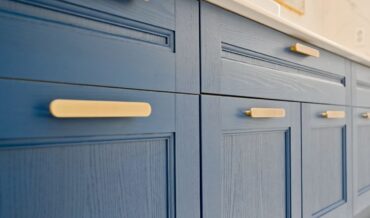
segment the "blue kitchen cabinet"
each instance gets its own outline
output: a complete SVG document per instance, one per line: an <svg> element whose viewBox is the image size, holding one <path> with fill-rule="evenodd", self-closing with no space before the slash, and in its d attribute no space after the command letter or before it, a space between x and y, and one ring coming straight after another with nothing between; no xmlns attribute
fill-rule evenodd
<svg viewBox="0 0 370 218"><path fill-rule="evenodd" d="M301 170L300 121L300 108L299 103L277 101L203 95L201 99L202 128L202 172L203 218L239 218L243 217L268 218L296 218L301 217ZM262 109L285 110L285 114L278 118L253 118L245 114L245 111L254 109Z"/></svg>
<svg viewBox="0 0 370 218"><path fill-rule="evenodd" d="M1 119L0 132L0 217L13 218L95 218L107 217L144 218L184 218L200 216L199 171L199 157L198 96L178 94L105 88L23 81L0 80ZM148 117L134 118L54 118L49 111L49 103L55 99L68 99L110 101L145 102L151 104L152 114Z"/></svg>
<svg viewBox="0 0 370 218"><path fill-rule="evenodd" d="M349 107L328 105L312 104L302 104L302 188L303 218L324 217L347 218L352 216L352 169L351 124L351 113Z"/></svg>
<svg viewBox="0 0 370 218"><path fill-rule="evenodd" d="M1 61L0 70L0 77L5 78L92 85L190 93L199 93L199 20L198 1L174 0L128 1L106 0L91 1L87 0L5 0L0 2L0 57Z"/></svg>
<svg viewBox="0 0 370 218"><path fill-rule="evenodd" d="M349 104L350 98L347 93L350 82L350 62L344 58L312 45L246 18L206 2L201 1L201 39L202 93L220 94L224 95L252 97L283 100L338 104L342 105ZM321 53L319 58L300 54L291 51L290 47L297 43L305 44Z"/></svg>
<svg viewBox="0 0 370 218"><path fill-rule="evenodd" d="M368 108L353 108L353 186L354 206L354 210L355 214L359 213L363 210L369 207L370 203L370 137L370 125L369 121L370 109Z"/></svg>

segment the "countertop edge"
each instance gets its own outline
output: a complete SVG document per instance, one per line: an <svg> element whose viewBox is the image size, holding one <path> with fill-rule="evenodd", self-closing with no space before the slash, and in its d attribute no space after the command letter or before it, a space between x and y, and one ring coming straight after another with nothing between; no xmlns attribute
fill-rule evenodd
<svg viewBox="0 0 370 218"><path fill-rule="evenodd" d="M365 65L370 67L370 58L363 57L365 56L360 53L354 51L346 47L332 41L322 36L315 33L296 24L277 16L274 14L266 10L253 4L246 1L240 0L205 0L218 6L235 13L253 20L274 29L292 36L300 39L307 42L354 61Z"/></svg>

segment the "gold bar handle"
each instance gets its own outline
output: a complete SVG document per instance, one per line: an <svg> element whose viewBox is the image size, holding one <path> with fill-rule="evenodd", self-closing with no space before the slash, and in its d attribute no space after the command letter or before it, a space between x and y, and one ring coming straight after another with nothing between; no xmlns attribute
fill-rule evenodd
<svg viewBox="0 0 370 218"><path fill-rule="evenodd" d="M370 119L370 112L364 112L366 113L362 113L361 116L366 119Z"/></svg>
<svg viewBox="0 0 370 218"><path fill-rule="evenodd" d="M330 119L340 119L345 118L345 112L343 111L324 111L326 112L322 112L321 115L322 117Z"/></svg>
<svg viewBox="0 0 370 218"><path fill-rule="evenodd" d="M56 99L51 102L49 106L50 113L57 118L103 118L126 117L146 117L150 116L151 112L151 106L149 103L141 102L131 102L109 101L103 101L81 100L60 99Z"/></svg>
<svg viewBox="0 0 370 218"><path fill-rule="evenodd" d="M245 111L245 115L249 116L253 118L284 118L286 114L285 111L285 109L281 108L250 108L249 110Z"/></svg>
<svg viewBox="0 0 370 218"><path fill-rule="evenodd" d="M305 45L298 43L294 43L290 48L291 51L302 54L309 56L318 57L316 58L320 57L320 53L319 50L315 49Z"/></svg>

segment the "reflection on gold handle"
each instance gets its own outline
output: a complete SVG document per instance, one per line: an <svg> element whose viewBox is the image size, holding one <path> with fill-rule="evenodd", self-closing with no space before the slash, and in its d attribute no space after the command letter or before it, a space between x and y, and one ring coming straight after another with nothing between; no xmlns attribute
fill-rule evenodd
<svg viewBox="0 0 370 218"><path fill-rule="evenodd" d="M60 99L56 99L51 102L49 106L50 113L55 117L60 118L88 118L129 117L148 117L151 113L151 107L149 103L139 102L130 102L108 101L102 101L80 100Z"/></svg>
<svg viewBox="0 0 370 218"><path fill-rule="evenodd" d="M253 118L281 118L285 117L285 109L279 108L250 108L249 110L245 111L245 114Z"/></svg>
<svg viewBox="0 0 370 218"><path fill-rule="evenodd" d="M362 113L361 115L363 118L370 119L370 112L364 112L366 113Z"/></svg>
<svg viewBox="0 0 370 218"><path fill-rule="evenodd" d="M321 116L325 118L332 119L336 119L345 118L345 112L343 111L326 111L322 113L321 112Z"/></svg>
<svg viewBox="0 0 370 218"><path fill-rule="evenodd" d="M296 43L290 47L290 49L291 51L306 55L315 57L319 57L320 55L320 54L319 50L315 49L305 45L298 43Z"/></svg>

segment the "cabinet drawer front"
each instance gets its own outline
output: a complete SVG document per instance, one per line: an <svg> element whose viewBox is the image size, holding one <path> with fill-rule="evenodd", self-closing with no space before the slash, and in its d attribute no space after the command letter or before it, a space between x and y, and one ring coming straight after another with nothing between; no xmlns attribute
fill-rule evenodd
<svg viewBox="0 0 370 218"><path fill-rule="evenodd" d="M69 85L4 80L0 80L0 99L2 103L0 118L2 124L0 127L0 139L26 138L39 137L54 137L94 135L110 135L126 133L131 134L147 132L152 133L169 132L173 131L175 124L175 94L160 93L128 90L104 88ZM152 112L149 117L113 118L72 118L62 119L53 117L50 112L49 105L55 99L93 100L102 101L144 102L151 104Z"/></svg>
<svg viewBox="0 0 370 218"><path fill-rule="evenodd" d="M204 2L201 6L202 14L202 24L205 28L201 29L202 41L202 91L208 93L218 93L230 95L258 97L315 102L326 102L340 104L345 104L345 98L347 74L349 64L342 58L326 51L310 45L309 46L319 50L321 54L319 58L307 56L290 51L290 46L295 44L298 40L262 25Z"/></svg>
<svg viewBox="0 0 370 218"><path fill-rule="evenodd" d="M1 30L0 38L2 50L0 56L3 61L0 65L1 77L98 85L129 88L197 93L199 88L198 49L196 48L198 35L198 21L196 16L197 10L197 3L182 0L150 1L88 1L83 0L73 1L44 0L32 1L4 1L0 3ZM175 16L175 7L181 7L180 17ZM183 64L183 59L188 62ZM186 50L184 44L187 44Z"/></svg>
<svg viewBox="0 0 370 218"><path fill-rule="evenodd" d="M282 218L297 217L301 214L300 209L300 157L299 134L299 104L293 103L225 97L202 96L202 139L203 209L205 218L238 217L277 217ZM286 117L272 118L255 118L245 115L245 111L251 108L266 108L285 109Z"/></svg>
<svg viewBox="0 0 370 218"><path fill-rule="evenodd" d="M353 176L354 174L353 182L354 204L354 209L355 213L359 213L370 205L370 164L369 160L370 152L370 118L366 115L370 112L370 108L353 108L353 160Z"/></svg>
<svg viewBox="0 0 370 218"><path fill-rule="evenodd" d="M370 100L369 95L370 97L370 68L364 66L356 63L352 63L353 87L352 85L353 91L353 105L355 106L370 107Z"/></svg>
<svg viewBox="0 0 370 218"><path fill-rule="evenodd" d="M351 167L350 132L350 108L328 105L303 104L302 109L302 162L303 218L316 217L320 217L326 215L329 217L340 217L344 218L351 217L351 198L351 176L348 172ZM329 111L342 112L346 112L346 117L338 116L330 118L323 115Z"/></svg>

